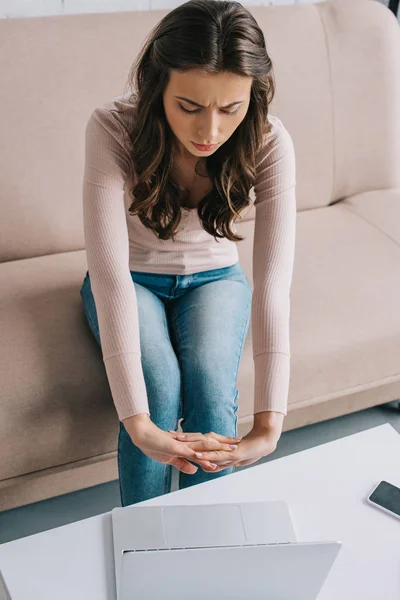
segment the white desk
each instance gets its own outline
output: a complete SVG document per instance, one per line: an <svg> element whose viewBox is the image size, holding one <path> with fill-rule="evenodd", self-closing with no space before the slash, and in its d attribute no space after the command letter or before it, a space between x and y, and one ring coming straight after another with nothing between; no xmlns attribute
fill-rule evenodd
<svg viewBox="0 0 400 600"><path fill-rule="evenodd" d="M391 425L386 424L227 476L217 480L182 490L148 501L142 504L193 504L240 501L285 500L290 507L298 541L340 540L343 546L319 596L319 600L400 600L400 521L366 503L364 498L382 478L400 487L400 436ZM101 515L0 545L0 568L8 585L12 600L116 600L112 548L111 513Z"/></svg>

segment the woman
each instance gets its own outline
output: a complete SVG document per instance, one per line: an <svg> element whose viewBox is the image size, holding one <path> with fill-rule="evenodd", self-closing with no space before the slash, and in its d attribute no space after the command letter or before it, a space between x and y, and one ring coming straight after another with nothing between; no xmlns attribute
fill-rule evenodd
<svg viewBox="0 0 400 600"><path fill-rule="evenodd" d="M111 392L120 421L118 464L122 507L170 492L171 466L178 468L180 489L231 473L235 466L248 465L273 452L280 437L287 406L290 355L289 336L290 291L294 257L296 211L294 147L290 135L278 118L267 114L274 92L272 65L262 33L254 18L239 2L216 0L190 0L168 13L151 32L128 78L132 93L119 95L91 113L86 129L86 157L83 190L84 229L88 269L81 291L86 316L91 330L101 348ZM243 439L237 438L237 372L252 313L253 353L255 374L254 427ZM250 204L249 191L254 185L256 210L253 255L253 291L238 260L235 221ZM184 437L176 433L180 417Z"/></svg>

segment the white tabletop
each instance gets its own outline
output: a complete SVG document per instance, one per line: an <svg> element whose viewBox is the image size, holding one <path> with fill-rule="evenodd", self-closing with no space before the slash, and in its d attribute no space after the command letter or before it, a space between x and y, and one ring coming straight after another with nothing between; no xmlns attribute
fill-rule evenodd
<svg viewBox="0 0 400 600"><path fill-rule="evenodd" d="M298 541L335 540L341 541L343 545L317 600L383 600L400 600L400 521L365 502L366 497L380 480L386 480L400 487L400 436L391 425L385 424L359 433L229 475L217 480L182 490L142 503L148 505L185 504L199 504L272 500L285 500L290 508ZM101 515L0 545L0 568L7 583L12 600L38 599L43 600L116 600L112 548L111 513Z"/></svg>

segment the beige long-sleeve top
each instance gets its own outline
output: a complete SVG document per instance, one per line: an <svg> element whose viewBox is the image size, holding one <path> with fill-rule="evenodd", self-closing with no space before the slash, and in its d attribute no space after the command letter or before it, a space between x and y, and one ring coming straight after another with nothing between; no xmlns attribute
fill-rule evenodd
<svg viewBox="0 0 400 600"><path fill-rule="evenodd" d="M133 123L135 108L126 95L119 95L93 111L87 123L85 133L85 167L83 185L83 216L87 263L97 314L103 359L114 403L120 420L139 413L150 413L142 368L137 300L135 288L130 271L137 271L183 275L233 265L238 259L237 243L224 238L217 241L203 229L196 209L183 209L180 229L174 240L159 240L154 232L144 226L137 215L133 216L127 212L133 198L129 194L133 182L132 161L128 153L129 141L128 133ZM271 410L286 414L290 372L290 340L289 335L290 293L294 261L296 217L295 180L295 156L292 138L278 117L269 114L271 128L257 158L257 173L254 189L255 216L253 254L252 334L255 384L254 391L254 413Z"/></svg>

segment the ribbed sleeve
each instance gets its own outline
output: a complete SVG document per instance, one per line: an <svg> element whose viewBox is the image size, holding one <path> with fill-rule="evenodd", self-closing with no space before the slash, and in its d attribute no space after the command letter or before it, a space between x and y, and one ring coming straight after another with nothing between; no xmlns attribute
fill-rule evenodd
<svg viewBox="0 0 400 600"><path fill-rule="evenodd" d="M287 414L287 404L290 375L290 344L289 329L290 307L290 292L294 262L296 219L295 178L295 153L291 136L278 118L272 117L273 131L268 142L260 153L254 190L255 194L255 222L253 252L253 275L252 330L255 385L254 396L254 414L269 410Z"/></svg>
<svg viewBox="0 0 400 600"><path fill-rule="evenodd" d="M83 217L87 262L97 314L103 359L114 403L120 420L139 413L149 413L147 396L141 361L138 311L135 287L129 270L129 243L124 201L124 186L129 166L129 157L121 142L126 134L121 123L112 113L102 108L96 108L89 119L85 131L85 166L83 186Z"/></svg>

